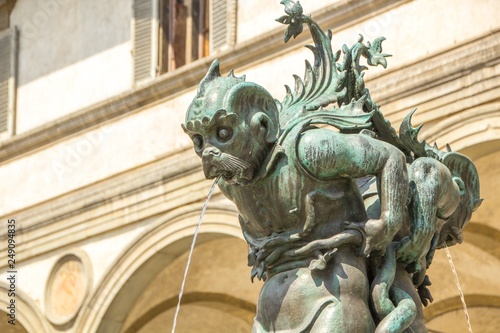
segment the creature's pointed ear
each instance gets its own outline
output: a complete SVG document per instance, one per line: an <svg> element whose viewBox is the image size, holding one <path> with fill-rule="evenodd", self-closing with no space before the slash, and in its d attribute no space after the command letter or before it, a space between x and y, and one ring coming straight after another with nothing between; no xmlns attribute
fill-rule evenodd
<svg viewBox="0 0 500 333"><path fill-rule="evenodd" d="M277 131L276 124L263 112L256 112L252 117L250 123L250 127L254 134L255 135L264 135L266 142L270 143L274 143L277 139L277 135L278 129Z"/></svg>
<svg viewBox="0 0 500 333"><path fill-rule="evenodd" d="M262 130L265 130L266 141L272 143L276 141L279 132L278 111L275 101L266 89L256 84L251 82L243 82L233 87L227 94L223 104L228 113L234 113L240 115L242 119L246 119L247 123L254 129L259 129L259 133L263 133Z"/></svg>
<svg viewBox="0 0 500 333"><path fill-rule="evenodd" d="M198 95L204 95L205 89L208 84L209 83L216 78L221 77L219 64L219 60L215 59L212 63L208 71L205 76L200 82L198 90Z"/></svg>

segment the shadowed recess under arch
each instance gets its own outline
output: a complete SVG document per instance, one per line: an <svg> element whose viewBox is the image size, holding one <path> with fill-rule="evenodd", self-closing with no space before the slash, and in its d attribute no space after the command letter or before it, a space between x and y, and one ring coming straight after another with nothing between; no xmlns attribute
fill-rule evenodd
<svg viewBox="0 0 500 333"><path fill-rule="evenodd" d="M464 241L486 252L491 255L500 260L500 231L487 225L475 222L469 222L464 230Z"/></svg>
<svg viewBox="0 0 500 333"><path fill-rule="evenodd" d="M200 204L198 203L167 213L146 232L138 236L129 248L123 253L89 300L83 307L83 311L75 324L76 329L81 331L113 333L120 332L127 314L137 298L148 284L159 272L180 255L189 249L197 222L196 210L200 212ZM241 238L241 232L233 211L215 204L207 209L197 242L197 246L216 239L228 237Z"/></svg>
<svg viewBox="0 0 500 333"><path fill-rule="evenodd" d="M193 293L188 293L183 296L181 307L189 304L204 303L210 303L213 308L223 307L220 305L230 306L249 313L253 319L256 309L256 305L246 301L226 294L205 292L191 292ZM165 300L152 308L140 317L122 333L133 333L138 331L147 324L147 323L158 315L177 305L178 297L176 296ZM247 320L247 316L240 316L242 319ZM233 313L237 316L238 316L238 313Z"/></svg>
<svg viewBox="0 0 500 333"><path fill-rule="evenodd" d="M462 303L459 296L455 296L430 305L424 309L424 319L426 323L440 316L453 311L463 309ZM480 294L471 294L469 295L465 295L465 301L468 308L481 307L500 308L500 297L496 296Z"/></svg>
<svg viewBox="0 0 500 333"><path fill-rule="evenodd" d="M0 284L0 305L1 309L0 311L2 323L0 325L0 331L3 332L4 327L11 328L15 328L14 332L33 332L42 333L51 331L50 326L48 322L38 307L30 297L18 288L16 288L15 295L14 297L9 297L9 285L2 281ZM15 299L16 310L15 317L15 326L11 326L7 321L11 318L6 315L9 310L7 307L10 303L11 299Z"/></svg>

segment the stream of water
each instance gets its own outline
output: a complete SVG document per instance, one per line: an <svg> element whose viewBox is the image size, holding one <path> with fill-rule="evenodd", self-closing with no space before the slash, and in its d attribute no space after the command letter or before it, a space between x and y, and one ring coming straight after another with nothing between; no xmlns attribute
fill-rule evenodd
<svg viewBox="0 0 500 333"><path fill-rule="evenodd" d="M209 191L206 200L202 209L198 223L195 230L188 257L180 290L179 292L178 301L174 317L174 319L171 333L175 333L176 326L177 324L177 320L180 309L181 302L184 290L186 280L191 260L192 255L201 224L209 201L220 177L216 178Z"/></svg>
<svg viewBox="0 0 500 333"><path fill-rule="evenodd" d="M458 278L458 274L457 273L452 259L451 254L447 246L446 245L445 249L449 263L453 273L455 279L456 285L458 289L465 314L466 319L468 326L469 333L473 333L470 321L470 319L466 304L464 295Z"/></svg>

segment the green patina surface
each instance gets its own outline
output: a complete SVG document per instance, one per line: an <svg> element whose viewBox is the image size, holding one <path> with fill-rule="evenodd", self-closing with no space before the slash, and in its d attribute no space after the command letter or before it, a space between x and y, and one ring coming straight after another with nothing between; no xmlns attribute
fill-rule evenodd
<svg viewBox="0 0 500 333"><path fill-rule="evenodd" d="M462 242L461 230L480 203L477 171L469 158L450 150L443 152L416 138L421 127L411 127L411 112L403 122L398 135L372 99L362 77L367 67L360 62L365 58L368 65L386 67L388 54L382 53L383 36L365 44L362 35L352 47L344 46L334 54L331 47L331 31L324 32L309 16L304 15L299 2L283 0L286 15L276 20L286 25L285 42L303 32L304 23L309 27L314 44L308 47L314 55L314 64L307 62L304 77L295 76L295 88L288 88L284 101L278 102L263 87L234 76L221 77L217 59L199 85L197 94L187 112L183 129L192 138L195 150L202 160L206 178L221 177L218 184L223 194L237 205L242 232L249 245L248 263L252 268L251 277L265 280L259 299L253 332L425 332L421 309L432 298L428 289L430 282L426 273L436 249Z"/></svg>

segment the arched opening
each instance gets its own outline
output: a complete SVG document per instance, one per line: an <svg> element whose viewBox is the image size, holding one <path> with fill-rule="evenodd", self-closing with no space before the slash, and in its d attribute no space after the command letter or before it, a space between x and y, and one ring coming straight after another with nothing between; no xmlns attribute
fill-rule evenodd
<svg viewBox="0 0 500 333"><path fill-rule="evenodd" d="M0 319L0 332L4 333L16 333L41 332L39 333L49 332L49 324L40 311L37 305L24 293L17 289L15 292L15 297L9 297L9 286L2 282L0 282ZM12 314L15 316L15 326L7 322L13 318L8 315L12 312L8 309L12 299L15 301L15 309Z"/></svg>
<svg viewBox="0 0 500 333"><path fill-rule="evenodd" d="M500 226L498 222L500 218L498 209L500 202L497 191L500 187L500 138L494 130L498 122L490 117L484 117L475 116L475 121L482 121L482 126L473 126L468 122L466 131L463 126L452 129L457 142L462 144L461 152L473 160L478 170L482 197L484 201L477 211L472 215L472 219L464 228L464 243L450 249L467 306L471 325L474 332L498 332L500 328L500 290L497 277L500 273ZM435 299L434 303L424 309L424 317L430 332L439 333L451 332L464 333L469 332L462 303L457 286L445 253L441 250L437 252L429 271L429 275L432 283L430 289ZM471 137L470 132L475 132Z"/></svg>
<svg viewBox="0 0 500 333"><path fill-rule="evenodd" d="M234 297L227 294L215 293L192 292L184 294L182 301L182 313L179 318L177 326L178 332L211 332L215 331L220 332L235 332L235 327L239 327L245 332L250 331L253 318L255 314L255 304ZM151 308L124 330L124 333L143 332L156 332L152 327L159 327L163 330L172 328L173 320L178 300L177 295L164 301Z"/></svg>
<svg viewBox="0 0 500 333"><path fill-rule="evenodd" d="M121 258L86 306L74 327L81 331L106 332L163 332L170 329L188 253L200 210L198 206L193 210L182 207L174 218L166 217L168 221L140 236ZM252 323L260 285L250 283L250 269L246 266L247 244L242 238L233 207L212 205L206 214L193 255L185 289L185 296L178 320L179 332L185 331L210 332L210 327L219 327L218 332L225 332L222 328L227 326L227 332L234 332L235 327L242 327L243 331L249 331Z"/></svg>
<svg viewBox="0 0 500 333"><path fill-rule="evenodd" d="M255 314L255 303L258 297L259 287L250 283L250 270L246 265L246 245L243 240L232 237L222 237L217 239L205 242L195 247L186 281L184 293L177 322L177 332L234 332L234 327L242 327L249 331ZM122 333L147 332L163 332L171 329L182 278L187 260L188 251L186 251L163 269L145 289L129 312L123 326Z"/></svg>
<svg viewBox="0 0 500 333"><path fill-rule="evenodd" d="M9 323L8 320L11 320L8 313L4 312L5 311L0 311L0 316L3 320L0 321L0 332L5 333L28 333L28 332L21 323L20 323L16 320L14 321L15 325Z"/></svg>
<svg viewBox="0 0 500 333"><path fill-rule="evenodd" d="M461 333L465 333L469 332L464 310L459 296L446 299L430 306L427 310L427 326L431 332L440 333L448 332ZM467 305L471 326L474 331L485 333L494 333L500 331L500 297L488 295L466 295L465 300Z"/></svg>

